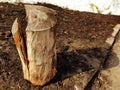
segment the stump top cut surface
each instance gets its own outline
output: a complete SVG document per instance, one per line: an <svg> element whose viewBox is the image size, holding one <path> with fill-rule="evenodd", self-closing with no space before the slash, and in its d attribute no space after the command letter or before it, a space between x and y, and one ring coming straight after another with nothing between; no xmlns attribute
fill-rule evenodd
<svg viewBox="0 0 120 90"><path fill-rule="evenodd" d="M28 24L26 30L27 31L40 31L47 30L52 27L56 24L57 20L55 14L56 16L56 11L49 8L43 6L31 5L25 5L27 18L28 20Z"/></svg>

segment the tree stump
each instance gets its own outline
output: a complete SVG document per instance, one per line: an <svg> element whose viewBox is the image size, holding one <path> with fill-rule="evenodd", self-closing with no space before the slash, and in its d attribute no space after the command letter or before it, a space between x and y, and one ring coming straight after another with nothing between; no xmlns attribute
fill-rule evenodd
<svg viewBox="0 0 120 90"><path fill-rule="evenodd" d="M27 26L25 31L26 35L24 38L23 30L21 30L21 25L19 24L17 18L14 22L12 28L12 32L15 43L22 63L22 67L25 79L30 81L32 84L37 85L43 85L50 81L55 75L57 71L56 68L56 62L57 64L56 57L56 50L55 33L55 26L57 21L56 16L55 18L56 13L55 11L49 8L41 6L33 5L25 5L27 21Z"/></svg>

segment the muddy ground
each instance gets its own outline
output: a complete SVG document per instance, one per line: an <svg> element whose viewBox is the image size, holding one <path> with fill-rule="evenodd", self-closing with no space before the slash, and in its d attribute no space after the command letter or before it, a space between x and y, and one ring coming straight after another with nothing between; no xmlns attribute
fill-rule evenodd
<svg viewBox="0 0 120 90"><path fill-rule="evenodd" d="M119 16L107 15L96 14L84 12L74 11L66 9L61 8L53 5L47 4L39 4L37 5L42 5L48 7L49 7L57 11L57 23L55 33L56 31L57 51L57 62L58 60L57 68L58 72L54 78L49 83L42 87L40 86L35 86L23 79L23 75L22 68L19 56L15 46L14 41L12 37L11 30L12 24L16 17L18 17L25 30L26 24L25 12L23 4L14 5L6 3L0 3L0 90L75 90L77 84L78 86L83 89L80 90L91 90L91 89L91 88L94 83L90 85L89 83L92 81L92 77L93 75L96 79L99 78L92 73L94 73L103 65L109 52L110 52L111 47L112 46L106 43L107 38L111 37L111 33L113 32L113 28L116 24L120 23L120 18ZM112 64L110 68L114 67L118 64L117 63L113 65ZM100 86L102 86L97 84L95 87L100 88ZM101 88L100 90L106 90ZM92 90L96 90L97 89L93 89Z"/></svg>

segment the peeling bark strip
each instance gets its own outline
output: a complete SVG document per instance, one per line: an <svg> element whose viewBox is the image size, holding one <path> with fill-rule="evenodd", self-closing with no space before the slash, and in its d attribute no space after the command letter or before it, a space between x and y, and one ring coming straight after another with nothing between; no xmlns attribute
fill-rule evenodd
<svg viewBox="0 0 120 90"><path fill-rule="evenodd" d="M53 10L42 6L30 5L25 5L26 13L28 21L27 21L28 23L26 29L26 39L23 39L22 32L19 27L20 26L17 22L17 18L15 21L12 28L13 37L15 41L17 49L19 53L21 60L23 69L24 77L27 81L28 80L35 85L43 85L50 81L55 75L57 71L56 68L56 47L55 38L54 27L57 21L56 16L55 18L56 12ZM26 53L25 51L25 47L27 51ZM25 46L26 44L26 48ZM25 40L27 41L24 41Z"/></svg>
<svg viewBox="0 0 120 90"><path fill-rule="evenodd" d="M28 66L29 60L28 62L27 55L25 49L25 42L23 38L23 34L21 28L19 27L21 27L18 22L18 19L16 19L13 24L12 28L12 32L13 36L16 46L17 49L20 57L21 59L22 64L23 72L25 72L27 73L24 73L24 77L28 77L29 76L28 73L29 75L28 70Z"/></svg>

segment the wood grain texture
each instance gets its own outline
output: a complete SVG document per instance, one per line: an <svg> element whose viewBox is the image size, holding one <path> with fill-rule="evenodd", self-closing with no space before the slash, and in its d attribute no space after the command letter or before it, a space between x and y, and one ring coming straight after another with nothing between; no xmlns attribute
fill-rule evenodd
<svg viewBox="0 0 120 90"><path fill-rule="evenodd" d="M38 32L27 32L27 44L28 58L29 62L30 78L30 82L31 80L33 84L44 84L50 80L55 75L56 71L56 52L55 48L56 49L55 45L54 32L50 30L44 30L46 31Z"/></svg>
<svg viewBox="0 0 120 90"><path fill-rule="evenodd" d="M29 77L28 73L29 74L28 66L29 60L28 62L27 56L25 42L23 37L24 37L22 32L20 24L18 23L18 19L16 19L13 24L12 29L12 33L16 46L17 49L22 63L23 72L25 72L27 73L24 73L24 77Z"/></svg>
<svg viewBox="0 0 120 90"><path fill-rule="evenodd" d="M16 46L20 56L22 64L24 76L24 80L25 79L31 82L32 84L37 85L43 85L50 81L55 75L57 71L56 68L57 63L56 58L56 46L54 29L55 29L54 27L57 21L56 16L55 18L56 13L54 10L41 6L29 5L25 5L26 12L27 18L27 24L28 22L25 32L26 30L26 37L24 38L22 30L20 30L20 26L16 19L13 25L12 29L13 37L15 41Z"/></svg>

